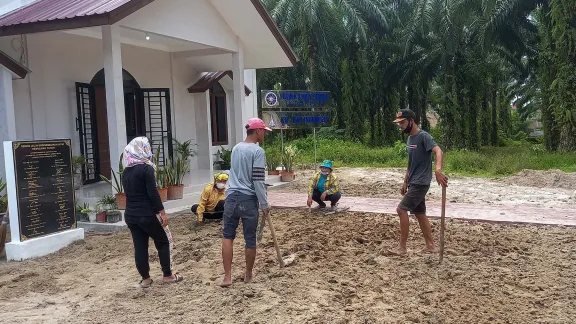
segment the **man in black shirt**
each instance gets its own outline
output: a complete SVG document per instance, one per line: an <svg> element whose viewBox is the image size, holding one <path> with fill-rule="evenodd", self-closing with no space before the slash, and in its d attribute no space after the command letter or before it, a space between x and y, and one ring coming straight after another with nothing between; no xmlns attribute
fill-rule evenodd
<svg viewBox="0 0 576 324"><path fill-rule="evenodd" d="M404 109L397 113L397 117L393 122L398 124L402 131L409 135L407 142L408 166L401 192L404 197L396 209L400 219L401 235L398 251L388 250L389 253L397 255L404 255L408 252L406 246L409 233L409 219L408 212L414 214L417 218L425 240L426 246L422 252L434 252L434 243L431 232L430 224L426 215L425 197L429 189L432 178L432 151L436 156L436 160L435 177L439 185L446 187L448 183L448 179L442 172L443 152L435 142L430 134L420 129L415 122L416 115L409 109Z"/></svg>

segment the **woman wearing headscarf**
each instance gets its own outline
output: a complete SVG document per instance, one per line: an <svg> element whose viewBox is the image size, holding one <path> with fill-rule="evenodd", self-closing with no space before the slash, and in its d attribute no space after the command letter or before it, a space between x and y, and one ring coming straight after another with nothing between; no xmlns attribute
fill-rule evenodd
<svg viewBox="0 0 576 324"><path fill-rule="evenodd" d="M205 187L201 195L199 203L192 206L191 210L197 217L195 224L197 226L208 219L215 220L221 220L223 216L226 184L229 177L227 173L219 173L214 176L214 181Z"/></svg>
<svg viewBox="0 0 576 324"><path fill-rule="evenodd" d="M137 269L142 278L140 285L144 288L150 287L153 281L150 277L150 270L148 252L149 237L153 240L157 250L163 274L163 283L173 283L181 281L183 277L171 271L171 262L170 239L165 228L169 223L159 194L156 185L155 172L156 166L152 161L152 152L149 140L145 137L136 137L125 148L123 158L124 171L122 177L122 183L126 196L125 220L132 235L135 252L135 261Z"/></svg>

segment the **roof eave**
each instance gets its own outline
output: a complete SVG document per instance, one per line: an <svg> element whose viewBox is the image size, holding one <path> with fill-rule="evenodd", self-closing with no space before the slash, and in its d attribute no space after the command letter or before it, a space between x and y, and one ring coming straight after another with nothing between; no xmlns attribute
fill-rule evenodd
<svg viewBox="0 0 576 324"><path fill-rule="evenodd" d="M114 24L123 19L147 5L155 0L134 0L128 2L117 8L111 11L106 13L87 16L79 16L70 18L53 20L24 23L0 27L0 37L45 32L102 26Z"/></svg>
<svg viewBox="0 0 576 324"><path fill-rule="evenodd" d="M15 60L4 52L0 51L0 65L5 67L10 71L12 72L13 78L14 79L22 79L26 78L27 74L31 72L28 68L23 65Z"/></svg>

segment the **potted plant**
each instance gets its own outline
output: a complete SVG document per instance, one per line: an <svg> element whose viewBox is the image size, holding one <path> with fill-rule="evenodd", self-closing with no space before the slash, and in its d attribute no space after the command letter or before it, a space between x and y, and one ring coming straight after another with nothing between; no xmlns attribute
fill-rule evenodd
<svg viewBox="0 0 576 324"><path fill-rule="evenodd" d="M220 160L219 162L221 170L228 170L230 169L231 157L232 150L229 150L221 146L221 150L218 151L218 156Z"/></svg>
<svg viewBox="0 0 576 324"><path fill-rule="evenodd" d="M93 209L88 209L90 208L84 209L83 208L82 212L86 213L90 222L95 222L97 217L96 218L97 212L97 206Z"/></svg>
<svg viewBox="0 0 576 324"><path fill-rule="evenodd" d="M197 152L191 147L193 146L197 146L197 144L192 144L192 140L191 139L183 142L178 141L177 139L173 139L173 146L174 150L180 158L185 159L183 160L189 161L189 158L192 157L196 156Z"/></svg>
<svg viewBox="0 0 576 324"><path fill-rule="evenodd" d="M295 176L293 168L296 157L299 153L298 149L293 145L289 145L284 148L282 155L282 161L285 169L281 173L281 180L285 182L289 182L294 180Z"/></svg>
<svg viewBox="0 0 576 324"><path fill-rule="evenodd" d="M75 211L77 221L85 222L90 221L89 219L89 215L91 211L88 204L86 203L85 203L81 205L79 204L77 204L76 209L76 213Z"/></svg>
<svg viewBox="0 0 576 324"><path fill-rule="evenodd" d="M268 171L268 175L280 175L280 171L276 169L278 168L279 162L276 154L272 152L270 152L270 153L266 155L266 163Z"/></svg>
<svg viewBox="0 0 576 324"><path fill-rule="evenodd" d="M126 196L123 190L122 180L122 176L124 169L122 162L123 154L121 154L119 163L118 172L112 171L112 176L114 183L109 179L102 175L100 175L101 179L112 185L116 193L115 194L116 202L118 206L118 209L124 210L126 207Z"/></svg>
<svg viewBox="0 0 576 324"><path fill-rule="evenodd" d="M168 194L167 181L166 172L164 167L157 166L156 175L156 182L158 191L162 202L166 202L167 200L167 192Z"/></svg>
<svg viewBox="0 0 576 324"><path fill-rule="evenodd" d="M84 156L80 155L82 156L73 156L72 159L72 165L73 177L74 189L77 190L81 187L82 183L82 179L81 166L86 164L86 160Z"/></svg>
<svg viewBox="0 0 576 324"><path fill-rule="evenodd" d="M107 222L110 223L116 223L122 220L122 214L120 210L112 209L111 210L107 210L106 213Z"/></svg>
<svg viewBox="0 0 576 324"><path fill-rule="evenodd" d="M165 168L168 185L167 192L167 199L169 200L182 199L183 197L184 187L183 180L186 173L190 171L189 161L179 156L172 166L169 162Z"/></svg>

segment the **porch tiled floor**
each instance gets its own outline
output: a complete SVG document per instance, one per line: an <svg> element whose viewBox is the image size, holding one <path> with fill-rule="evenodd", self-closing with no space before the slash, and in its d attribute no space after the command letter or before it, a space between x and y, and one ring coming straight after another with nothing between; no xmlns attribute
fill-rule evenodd
<svg viewBox="0 0 576 324"><path fill-rule="evenodd" d="M576 226L576 215L567 211L574 209L564 206L561 208L551 208L524 206L492 205L474 204L452 203L447 202L446 209L446 218L466 220L474 220L501 223L514 223L518 224L525 223L531 224L552 225ZM396 208L400 200L358 197L349 197L343 196L340 202L340 206L350 206L350 211L377 213L396 214ZM306 208L307 195L290 193L268 192L269 201L273 207L296 208ZM427 202L427 214L432 218L439 218L441 215L441 202Z"/></svg>

